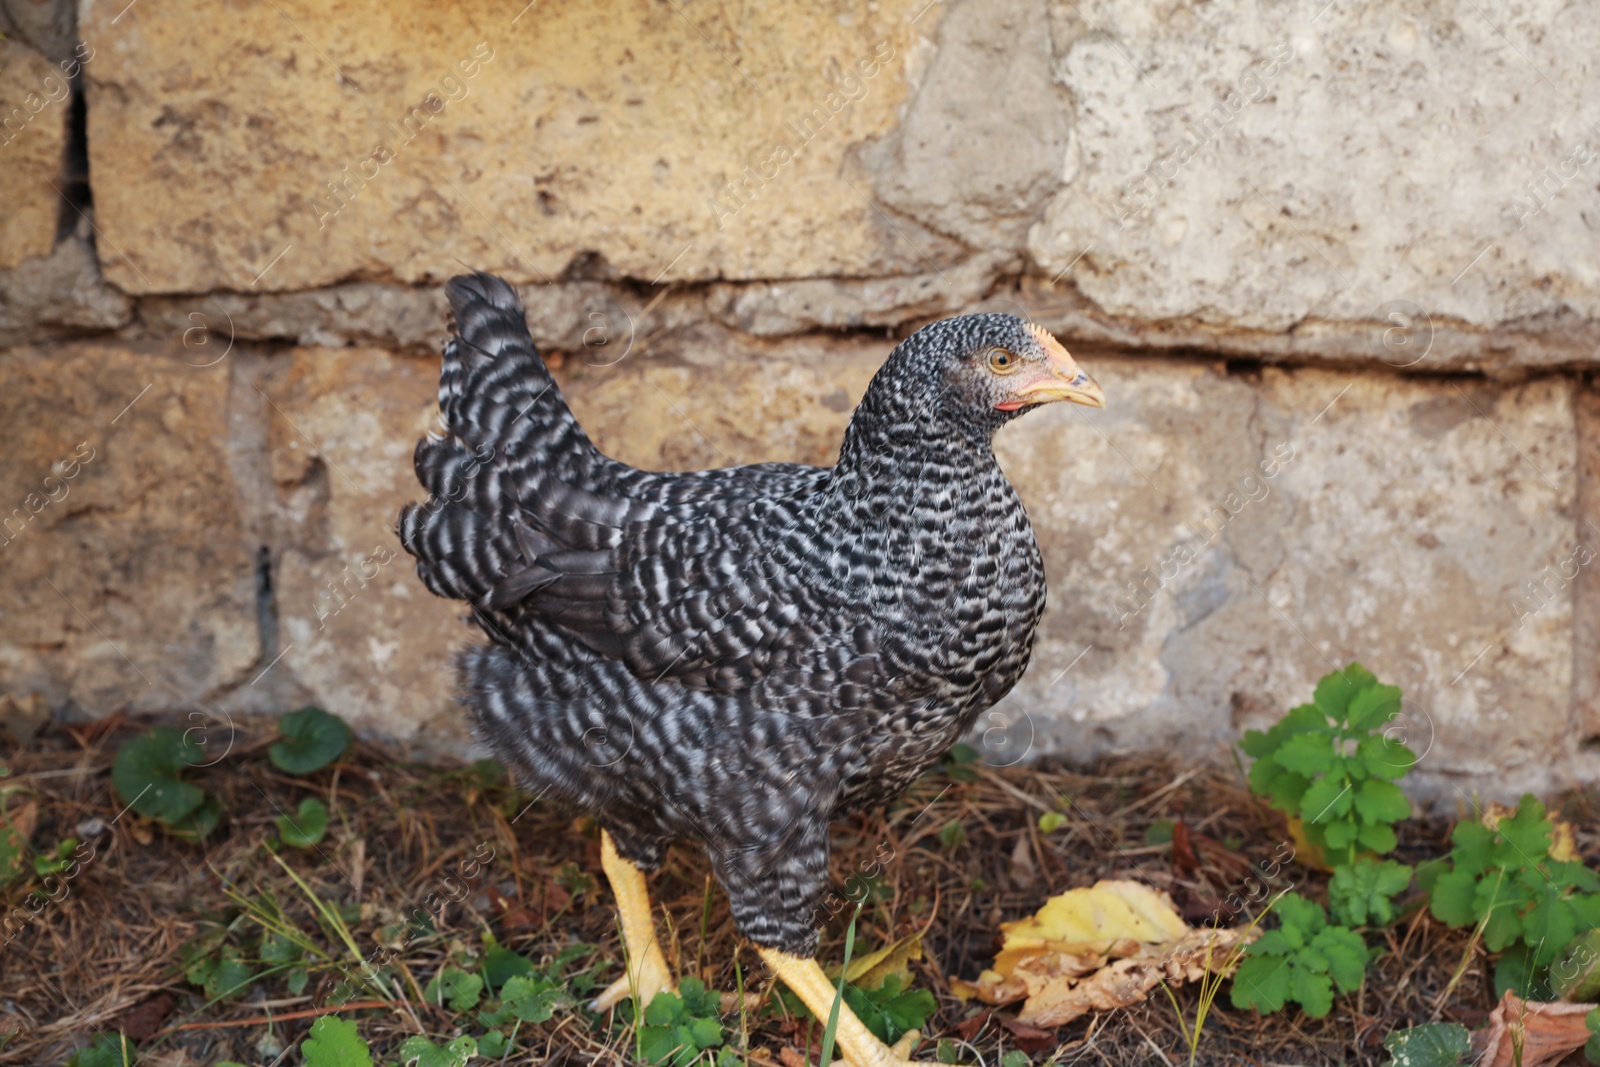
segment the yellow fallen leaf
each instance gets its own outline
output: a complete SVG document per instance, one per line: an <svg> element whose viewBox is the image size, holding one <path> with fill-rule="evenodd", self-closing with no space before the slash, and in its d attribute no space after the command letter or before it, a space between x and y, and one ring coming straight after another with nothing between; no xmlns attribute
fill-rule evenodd
<svg viewBox="0 0 1600 1067"><path fill-rule="evenodd" d="M994 968L1007 974L1026 957L1047 953L1070 955L1130 955L1137 951L1137 943L1158 943L1178 940L1190 930L1174 910L1166 894L1136 882L1121 880L1102 880L1091 888L1071 890L1050 899L1032 918L1000 925L1006 940Z"/></svg>
<svg viewBox="0 0 1600 1067"><path fill-rule="evenodd" d="M882 948L853 960L845 974L846 979L860 989L870 991L879 989L890 974L900 976L906 986L910 984L909 962L923 959L921 940L923 931L919 931L901 938Z"/></svg>
<svg viewBox="0 0 1600 1067"><path fill-rule="evenodd" d="M1162 980L1172 984L1199 979L1205 972L1227 973L1237 961L1236 948L1259 937L1259 930L1194 929L1182 921L1167 894L1135 882L1107 880L1053 897L1030 919L1001 925L1005 938L993 969L984 971L976 983L953 981L952 988L962 998L976 997L994 1005L1026 1000L1017 1019L1041 1027L1057 1027L1087 1012L1127 1006L1140 1001Z"/></svg>

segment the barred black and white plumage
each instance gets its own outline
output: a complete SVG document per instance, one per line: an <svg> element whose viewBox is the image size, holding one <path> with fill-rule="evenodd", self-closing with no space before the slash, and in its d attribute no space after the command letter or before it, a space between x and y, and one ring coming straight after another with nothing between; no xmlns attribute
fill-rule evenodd
<svg viewBox="0 0 1600 1067"><path fill-rule="evenodd" d="M418 442L414 468L430 499L402 511L399 533L431 592L466 601L489 640L460 657L460 685L480 734L531 790L594 814L612 834L619 854L649 871L672 840L701 844L730 898L736 924L753 942L803 957L813 954L827 870L829 820L836 814L888 799L930 766L1022 675L1046 597L1042 561L1023 506L997 465L991 444L995 431L1025 408L1055 398L1098 404L1099 390L1046 332L1010 315L972 315L937 322L914 333L892 351L851 420L834 468L772 463L684 474L642 472L601 455L577 424L532 344L516 294L504 281L481 274L455 278L447 289L458 332L445 349L439 394L442 435Z"/></svg>

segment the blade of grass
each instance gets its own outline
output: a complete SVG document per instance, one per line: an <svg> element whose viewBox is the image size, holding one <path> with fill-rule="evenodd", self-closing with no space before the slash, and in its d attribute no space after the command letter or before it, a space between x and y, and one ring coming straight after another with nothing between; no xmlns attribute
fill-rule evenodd
<svg viewBox="0 0 1600 1067"><path fill-rule="evenodd" d="M858 918L864 902L857 902L850 922L847 928L843 966L840 972L838 989L832 1005L823 1038L820 1060L821 1064L827 1065L831 1063L843 1000L845 981L845 975L848 971L856 932Z"/></svg>

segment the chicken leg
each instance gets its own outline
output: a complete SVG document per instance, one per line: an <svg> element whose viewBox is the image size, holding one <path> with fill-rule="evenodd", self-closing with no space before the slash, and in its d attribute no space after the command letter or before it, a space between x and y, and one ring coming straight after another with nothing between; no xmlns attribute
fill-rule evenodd
<svg viewBox="0 0 1600 1067"><path fill-rule="evenodd" d="M893 1047L883 1044L854 1013L847 1004L840 1003L837 1040L845 1061L851 1067L903 1067L910 1063L909 1054L919 1038L917 1031L909 1031ZM797 957L780 951L757 946L757 950L765 963L802 1001L816 1018L827 1023L839 992L814 959Z"/></svg>
<svg viewBox="0 0 1600 1067"><path fill-rule="evenodd" d="M641 870L618 853L610 833L602 829L601 848L603 868L612 887L620 914L624 942L626 973L591 1002L590 1010L599 1012L610 1009L631 995L635 997L640 1013L660 991L676 991L675 979L663 956L657 937L646 880Z"/></svg>

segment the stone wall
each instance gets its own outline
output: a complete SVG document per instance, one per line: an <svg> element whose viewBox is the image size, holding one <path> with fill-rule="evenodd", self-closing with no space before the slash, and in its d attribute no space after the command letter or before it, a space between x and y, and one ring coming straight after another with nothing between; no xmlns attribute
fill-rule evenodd
<svg viewBox="0 0 1600 1067"><path fill-rule="evenodd" d="M1600 360L1600 21L1548 0L1477 12L1436 4L967 0L793 5L607 0L598 3L174 5L0 0L0 406L9 441L0 477L0 690L42 693L65 718L133 711L270 712L316 700L370 731L459 748L466 731L450 701L449 654L472 634L416 581L391 532L397 507L418 495L408 466L413 441L431 425L445 278L469 266L512 278L578 416L603 450L642 467L689 468L785 458L827 464L866 381L896 339L937 316L1007 309L1047 324L1095 372L1111 400L1106 411L1044 410L1007 429L997 448L1035 519L1052 593L1033 669L982 727L987 758L1178 746L1203 756L1304 698L1319 675L1354 658L1404 687L1421 793L1503 795L1600 777L1600 493L1600 401L1588 377Z"/></svg>

